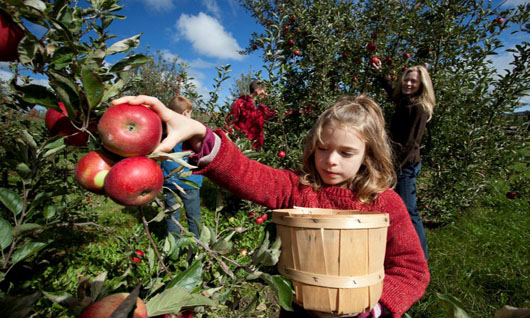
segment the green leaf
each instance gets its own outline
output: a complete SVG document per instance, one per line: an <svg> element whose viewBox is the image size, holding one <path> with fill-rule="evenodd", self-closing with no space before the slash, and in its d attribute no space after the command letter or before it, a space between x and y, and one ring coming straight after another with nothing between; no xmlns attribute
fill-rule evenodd
<svg viewBox="0 0 530 318"><path fill-rule="evenodd" d="M42 227L42 225L34 223L25 223L14 227L12 233L14 237L16 237L27 234L29 232L31 232L37 229L41 229Z"/></svg>
<svg viewBox="0 0 530 318"><path fill-rule="evenodd" d="M167 289L161 293L156 295L150 299L146 304L148 311L148 316L162 315L168 313L172 313L179 312L182 307L205 306L214 306L215 302L208 298L199 294L190 294L185 288L179 287L176 287Z"/></svg>
<svg viewBox="0 0 530 318"><path fill-rule="evenodd" d="M2 218L0 218L0 246L2 250L6 248L11 244L13 239L12 230L12 226L9 222Z"/></svg>
<svg viewBox="0 0 530 318"><path fill-rule="evenodd" d="M70 294L64 291L59 291L61 292L55 293L47 292L43 291L44 296L50 300L51 301L55 303L68 308L71 305L76 303L77 299Z"/></svg>
<svg viewBox="0 0 530 318"><path fill-rule="evenodd" d="M2 313L2 317L17 318L24 318L28 317L33 308L33 304L35 304L41 297L41 292L36 292L26 296L18 296L14 297L12 296L2 297L0 300L0 312Z"/></svg>
<svg viewBox="0 0 530 318"><path fill-rule="evenodd" d="M144 55L140 54L136 54L128 57L114 64L111 69L110 72L117 73L128 70L132 67L139 66L143 64L147 63L151 61L151 59Z"/></svg>
<svg viewBox="0 0 530 318"><path fill-rule="evenodd" d="M459 318L470 318L470 317L463 308L464 307L462 303L457 299L454 297L450 295L437 293L437 297L441 300L442 300L442 303L445 307L450 317Z"/></svg>
<svg viewBox="0 0 530 318"><path fill-rule="evenodd" d="M24 3L26 5L34 8L43 13L46 8L46 4L43 1L37 0L25 0Z"/></svg>
<svg viewBox="0 0 530 318"><path fill-rule="evenodd" d="M72 50L72 49L66 46L62 46L57 49L54 52L51 59L51 63L54 67L55 70L60 70L66 67L67 66L72 64L72 60L74 59L75 55ZM53 77L57 77L57 73L51 72L50 73Z"/></svg>
<svg viewBox="0 0 530 318"><path fill-rule="evenodd" d="M29 146L30 146L35 149L37 146L35 141L32 135L28 133L28 131L24 129L23 131L22 129L22 136Z"/></svg>
<svg viewBox="0 0 530 318"><path fill-rule="evenodd" d="M65 145L64 144L59 147L52 149L48 150L44 155L44 157L47 157L65 148L67 146ZM64 139L64 138L65 137L61 138Z"/></svg>
<svg viewBox="0 0 530 318"><path fill-rule="evenodd" d="M211 237L211 233L209 229L206 225L202 225L202 226L200 234L199 241L207 245L209 245L209 244Z"/></svg>
<svg viewBox="0 0 530 318"><path fill-rule="evenodd" d="M56 80L51 80L49 83L54 90L58 97L64 104L68 114L68 117L75 118L76 112L76 108L79 107L79 97L77 93L70 88L66 83Z"/></svg>
<svg viewBox="0 0 530 318"><path fill-rule="evenodd" d="M217 240L217 241L212 247L212 249L222 255L223 255L227 254L231 252L233 248L233 243L222 238L221 238Z"/></svg>
<svg viewBox="0 0 530 318"><path fill-rule="evenodd" d="M4 188L0 188L0 201L15 215L19 215L22 211L23 206L23 202L20 196L12 190Z"/></svg>
<svg viewBox="0 0 530 318"><path fill-rule="evenodd" d="M26 175L30 173L31 173L31 169L24 163L22 162L17 165L17 171L19 171L22 175Z"/></svg>
<svg viewBox="0 0 530 318"><path fill-rule="evenodd" d="M272 287L279 302L282 307L283 308L290 311L294 311L291 306L293 297L294 290L289 280L284 277L280 275L271 275L264 273L260 276L266 281L268 285Z"/></svg>
<svg viewBox="0 0 530 318"><path fill-rule="evenodd" d="M184 271L180 273L170 282L168 284L167 288L180 287L184 288L189 291L190 291L195 287L199 285L201 281L202 269L203 269L202 260L197 260Z"/></svg>
<svg viewBox="0 0 530 318"><path fill-rule="evenodd" d="M85 94L87 98L89 108L92 109L98 106L101 101L103 97L104 91L104 86L99 76L99 75L87 68L82 68L82 81L84 86Z"/></svg>
<svg viewBox="0 0 530 318"><path fill-rule="evenodd" d="M19 47L18 45L19 61L23 64L27 64L32 65L38 48L38 44L37 39L34 38L36 37L26 35L20 42Z"/></svg>
<svg viewBox="0 0 530 318"><path fill-rule="evenodd" d="M56 212L56 209L54 205L49 205L44 208L43 212L44 218L48 220L55 216Z"/></svg>
<svg viewBox="0 0 530 318"><path fill-rule="evenodd" d="M17 249L13 255L11 260L11 264L13 265L37 253L46 246L48 245L48 243L38 242L29 242L25 244L17 248Z"/></svg>
<svg viewBox="0 0 530 318"><path fill-rule="evenodd" d="M105 91L102 100L103 103L107 102L111 99L112 99L117 95L119 94L124 85L124 81L120 79L116 83L106 90Z"/></svg>
<svg viewBox="0 0 530 318"><path fill-rule="evenodd" d="M57 107L58 101L55 95L51 92L45 87L40 85L30 84L31 85L20 86L18 89L21 91L23 100L27 102L32 104L36 104L50 108Z"/></svg>
<svg viewBox="0 0 530 318"><path fill-rule="evenodd" d="M127 39L122 40L115 43L110 47L106 50L106 55L111 55L117 53L124 53L133 48L137 47L140 42L140 38L143 34L141 33Z"/></svg>

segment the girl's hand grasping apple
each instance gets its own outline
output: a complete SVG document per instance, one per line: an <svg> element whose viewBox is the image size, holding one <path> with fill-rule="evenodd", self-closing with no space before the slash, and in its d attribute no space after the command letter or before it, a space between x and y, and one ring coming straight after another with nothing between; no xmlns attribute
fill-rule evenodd
<svg viewBox="0 0 530 318"><path fill-rule="evenodd" d="M187 140L190 145L196 152L200 151L203 141L207 131L206 127L202 123L177 113L166 107L161 101L154 97L143 95L137 96L125 96L110 102L114 105L125 103L133 105L142 105L150 107L152 109L158 114L162 121L166 123L167 129L167 136L153 152L171 152L175 145L180 142Z"/></svg>

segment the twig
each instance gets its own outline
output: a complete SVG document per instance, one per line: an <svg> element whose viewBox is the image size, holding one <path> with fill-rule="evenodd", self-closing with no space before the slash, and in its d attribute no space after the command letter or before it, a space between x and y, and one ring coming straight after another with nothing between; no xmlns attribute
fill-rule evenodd
<svg viewBox="0 0 530 318"><path fill-rule="evenodd" d="M143 212L142 206L139 207L142 217L142 221L148 237L155 252L159 261L171 280L173 279L173 276L165 264L152 237L149 230L148 225L148 223Z"/></svg>
<svg viewBox="0 0 530 318"><path fill-rule="evenodd" d="M256 271L245 265L243 265L213 250L212 250L205 244L199 240L194 236L191 238L208 253L208 254L217 259L219 257L224 260L237 266L237 267L242 268L248 273L255 273ZM171 220L179 227L181 231L188 233L190 232L186 229L171 215Z"/></svg>

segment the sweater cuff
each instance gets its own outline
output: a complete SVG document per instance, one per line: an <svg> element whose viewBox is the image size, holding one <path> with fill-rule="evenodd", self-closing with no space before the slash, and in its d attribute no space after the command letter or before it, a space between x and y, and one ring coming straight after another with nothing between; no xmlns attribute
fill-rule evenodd
<svg viewBox="0 0 530 318"><path fill-rule="evenodd" d="M205 166L210 163L214 159L218 152L220 148L221 141L220 137L215 134L210 128L206 127L207 131L205 136L200 150L198 153L190 155L188 159L190 164L201 167L201 166Z"/></svg>

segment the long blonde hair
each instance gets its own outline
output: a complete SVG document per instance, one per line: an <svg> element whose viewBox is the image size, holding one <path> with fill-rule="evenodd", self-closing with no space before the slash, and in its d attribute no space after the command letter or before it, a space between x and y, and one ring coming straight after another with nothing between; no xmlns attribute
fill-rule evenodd
<svg viewBox="0 0 530 318"><path fill-rule="evenodd" d="M391 150L385 128L384 120L381 108L372 100L364 95L356 96L346 96L339 98L333 106L321 114L311 131L306 140L303 157L303 167L300 182L312 187L316 192L325 185L317 171L315 163L315 150L322 137L322 131L324 127L344 127L353 129L365 143L365 154L364 161L356 175L347 182L347 187L354 192L363 204L368 204L374 201L379 194L395 184L396 177L391 157Z"/></svg>
<svg viewBox="0 0 530 318"><path fill-rule="evenodd" d="M421 84L418 92L412 98L414 102L420 103L429 116L428 121L432 118L436 101L433 87L430 75L425 67L421 65L417 65L406 69L403 73L400 80L393 93L394 99L402 94L402 86L403 80L407 74L415 71L418 72Z"/></svg>

